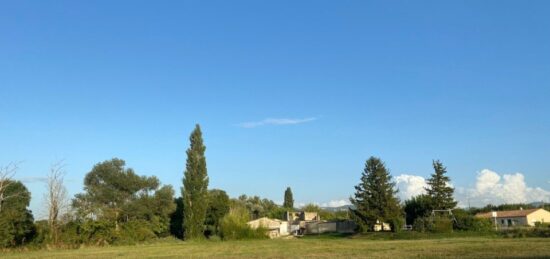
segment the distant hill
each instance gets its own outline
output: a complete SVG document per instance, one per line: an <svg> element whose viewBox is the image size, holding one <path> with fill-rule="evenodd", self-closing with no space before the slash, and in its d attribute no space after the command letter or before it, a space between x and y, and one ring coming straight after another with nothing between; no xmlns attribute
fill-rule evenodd
<svg viewBox="0 0 550 259"><path fill-rule="evenodd" d="M346 211L351 208L355 208L354 207L353 205L343 205L345 206L333 207L321 207L322 210L333 212L344 211Z"/></svg>

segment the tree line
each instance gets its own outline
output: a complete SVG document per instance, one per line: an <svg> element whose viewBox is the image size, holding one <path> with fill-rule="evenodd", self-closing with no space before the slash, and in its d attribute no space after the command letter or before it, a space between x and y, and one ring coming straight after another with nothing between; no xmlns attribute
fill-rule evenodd
<svg viewBox="0 0 550 259"><path fill-rule="evenodd" d="M366 162L364 171L361 176L360 183L354 187L356 191L350 200L354 208L350 209L351 215L358 225L360 231L373 231L377 223L384 231L384 223L388 224L392 231L399 231L403 229L403 225L407 225L417 231L450 232L454 230L467 231L489 231L493 228L490 220L477 218L474 215L480 210L456 208L457 204L453 197L454 189L451 184L446 168L440 160L431 161L434 171L426 181L425 193L411 198L402 202L398 199L396 189L390 173L385 164L380 158L371 157Z"/></svg>
<svg viewBox="0 0 550 259"><path fill-rule="evenodd" d="M285 211L294 209L294 202L290 186L284 192L284 206L277 205L274 201L256 196L242 195L236 198L230 198L224 190L207 188L209 182L206 164L205 147L200 126L196 125L189 138L190 142L179 198L171 185L163 185L157 177L140 175L127 165L123 159L115 158L98 163L85 175L83 191L69 199L64 183L65 170L63 162L54 163L46 180L47 191L43 200L48 215L47 219L35 221L32 212L28 208L31 198L31 194L23 183L14 179L19 164L13 163L0 168L0 247L12 247L25 244L73 247L83 244L101 245L112 244L129 244L159 238L172 236L182 239L218 238L223 239L265 238L264 230L250 230L246 224L249 220L262 217L283 218Z"/></svg>
<svg viewBox="0 0 550 259"><path fill-rule="evenodd" d="M11 247L28 244L74 247L83 244L103 245L108 244L130 244L147 240L172 236L182 239L231 239L266 238L265 229L252 230L246 224L249 220L264 217L283 219L285 211L294 210L294 199L290 186L284 192L284 201L281 207L271 200L254 196L243 195L231 199L224 190L208 188L209 180L201 127L197 125L189 137L190 145L186 152L187 156L179 198L172 185L162 185L157 177L139 175L121 159L115 158L95 164L85 177L83 191L69 200L64 183L65 172L63 163L57 163L52 166L46 182L47 191L43 200L48 214L48 219L35 221L32 213L28 208L32 196L22 182L14 180L17 164L0 167L0 247ZM359 182L355 187L355 194L350 199L352 206L348 211L327 211L314 204L307 204L301 210L318 212L323 219L330 220L352 219L357 223L359 232L374 230L375 224L388 223L393 231L399 231L405 223L420 231L432 231L440 229L481 230L487 229L487 222L474 218L472 214L478 211L457 209L446 168L439 160L433 161L434 172L427 181L426 193L402 202L397 198L397 189L385 164L380 158L372 157L367 160ZM452 219L445 215L435 215L435 211L450 210L454 212Z"/></svg>

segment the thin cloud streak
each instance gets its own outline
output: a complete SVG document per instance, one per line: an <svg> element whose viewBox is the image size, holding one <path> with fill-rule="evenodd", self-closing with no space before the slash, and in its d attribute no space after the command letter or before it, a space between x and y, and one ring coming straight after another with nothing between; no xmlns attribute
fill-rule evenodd
<svg viewBox="0 0 550 259"><path fill-rule="evenodd" d="M253 128L262 126L273 125L277 126L280 125L292 125L305 123L310 122L317 120L317 118L315 117L311 117L302 119L284 118L267 118L263 120L259 121L251 122L246 122L238 124L239 127L246 128Z"/></svg>
<svg viewBox="0 0 550 259"><path fill-rule="evenodd" d="M26 183L32 183L43 182L43 183L47 182L47 177L31 176L29 177L24 177L20 179L21 182Z"/></svg>

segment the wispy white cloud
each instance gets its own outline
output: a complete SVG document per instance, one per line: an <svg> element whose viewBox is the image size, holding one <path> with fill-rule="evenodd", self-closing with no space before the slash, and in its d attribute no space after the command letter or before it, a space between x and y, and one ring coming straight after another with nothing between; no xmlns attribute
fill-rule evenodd
<svg viewBox="0 0 550 259"><path fill-rule="evenodd" d="M23 177L19 180L24 183L28 183L45 182L43 183L47 182L47 177L32 176L30 177Z"/></svg>
<svg viewBox="0 0 550 259"><path fill-rule="evenodd" d="M253 128L261 126L272 125L287 125L300 124L310 122L317 120L317 118L315 117L310 117L308 118L299 119L289 118L267 118L263 120L260 121L246 122L238 124L239 127L248 128Z"/></svg>
<svg viewBox="0 0 550 259"><path fill-rule="evenodd" d="M475 206L483 206L487 204L522 203L526 203L538 201L550 201L550 191L537 187L531 187L526 184L525 177L522 173L502 174L502 175L488 169L483 169L477 175L474 187L470 188L460 187L455 187L455 199L459 202L459 206L464 207L468 205ZM424 188L426 185L425 179L419 176L403 174L396 177L396 183L399 190L399 195L402 200L409 199L410 197L424 193Z"/></svg>

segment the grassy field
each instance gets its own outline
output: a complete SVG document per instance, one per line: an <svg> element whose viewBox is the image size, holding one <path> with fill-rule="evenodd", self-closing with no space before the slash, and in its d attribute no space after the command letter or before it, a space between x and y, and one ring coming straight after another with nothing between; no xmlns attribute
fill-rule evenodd
<svg viewBox="0 0 550 259"><path fill-rule="evenodd" d="M453 238L413 240L374 240L363 238L324 238L320 237L286 240L263 240L215 242L210 241L198 242L168 241L151 244L131 246L91 247L69 250L12 251L0 254L1 258L161 258L184 257L206 257L210 258L225 257L272 257L321 257L330 258L339 257L400 258L436 258L440 257L475 258L550 258L550 239L535 238L510 239L485 237Z"/></svg>

